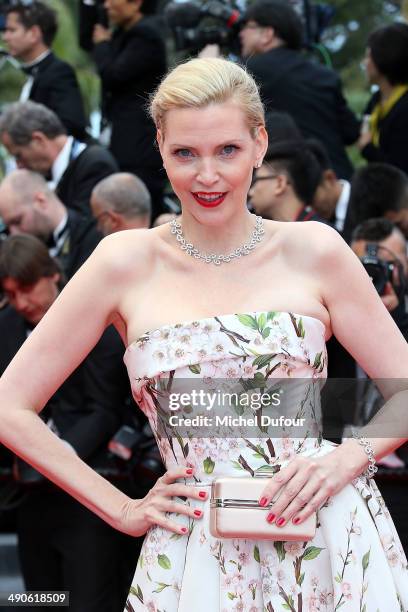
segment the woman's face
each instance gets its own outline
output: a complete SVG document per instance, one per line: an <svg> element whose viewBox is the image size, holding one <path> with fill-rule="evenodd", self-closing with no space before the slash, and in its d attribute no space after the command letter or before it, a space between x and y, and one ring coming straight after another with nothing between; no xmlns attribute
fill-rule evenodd
<svg viewBox="0 0 408 612"><path fill-rule="evenodd" d="M364 68L369 82L371 84L377 84L380 75L376 66L372 58L371 53L369 48L367 48L365 57L363 61Z"/></svg>
<svg viewBox="0 0 408 612"><path fill-rule="evenodd" d="M267 136L264 128L259 128L256 137L252 137L245 115L237 103L232 101L201 108L173 109L167 112L165 119L164 133L159 132L158 138L163 161L171 184L182 205L184 211L188 211L197 219L204 222L214 221L245 208L254 166L261 161L267 147Z"/></svg>

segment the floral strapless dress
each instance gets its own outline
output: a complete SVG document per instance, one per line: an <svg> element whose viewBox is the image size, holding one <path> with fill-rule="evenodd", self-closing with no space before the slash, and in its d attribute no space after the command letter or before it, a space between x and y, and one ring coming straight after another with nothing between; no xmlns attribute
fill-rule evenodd
<svg viewBox="0 0 408 612"><path fill-rule="evenodd" d="M145 610L152 612L313 612L323 611L360 612L408 612L408 582L407 561L389 513L374 482L361 477L332 497L318 512L317 530L314 539L308 542L279 542L238 539L215 539L209 532L209 501L201 502L188 499L187 503L204 511L204 517L196 521L183 515L172 518L188 528L187 535L178 535L157 526L150 529L146 535L126 606L126 612ZM318 382L326 376L327 359L324 338L324 325L317 318L285 312L256 312L237 315L223 315L175 325L167 325L145 334L127 348L124 359L128 369L134 398L148 418L167 469L179 466L195 466L194 478L185 480L186 484L210 490L211 481L220 475L247 476L284 464L298 453L308 456L320 456L333 450L334 444L319 437L317 425L299 438L289 435L275 437L199 437L193 432L180 434L174 426L164 430L157 402L157 389L179 379L221 380L310 379ZM311 424L318 407L303 407Z"/></svg>

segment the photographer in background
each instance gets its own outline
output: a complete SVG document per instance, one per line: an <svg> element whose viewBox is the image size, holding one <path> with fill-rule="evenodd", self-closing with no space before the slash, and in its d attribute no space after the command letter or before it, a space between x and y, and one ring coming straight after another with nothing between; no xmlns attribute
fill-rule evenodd
<svg viewBox="0 0 408 612"><path fill-rule="evenodd" d="M29 3L22 1L13 2L6 10L6 23L3 39L11 56L20 60L22 70L27 74L27 80L22 89L19 101L31 100L43 104L55 112L64 125L68 133L80 140L87 139L86 128L87 123L81 95L74 71L70 65L56 57L50 49L58 28L57 17L55 11L45 3L36 0Z"/></svg>
<svg viewBox="0 0 408 612"><path fill-rule="evenodd" d="M359 258L366 258L367 270L379 292L382 300L404 336L408 340L408 310L406 301L408 270L406 238L400 228L390 220L385 218L373 218L365 220L355 228L352 234L350 246ZM356 374L355 361L333 336L327 343L328 357L328 378L354 378Z"/></svg>
<svg viewBox="0 0 408 612"><path fill-rule="evenodd" d="M14 512L16 517L20 559L26 590L70 590L70 612L117 612L124 608L128 587L142 540L125 536L112 528L21 460L15 457L13 473L24 495L23 501ZM118 468L117 461L108 451L108 443L123 425L126 401L129 394L129 386L122 360L123 344L115 329L109 326L105 331L93 350L62 385L41 412L43 419L75 452L94 469L109 478L120 488L132 495L134 488L129 476ZM60 293L64 280L57 262L50 257L44 244L34 236L19 236L8 237L0 243L0 287L7 297L10 305L0 311L0 375L4 371L33 328L37 325ZM127 547L133 551L131 555L126 552Z"/></svg>
<svg viewBox="0 0 408 612"><path fill-rule="evenodd" d="M388 219L382 218L364 220L355 230L352 236L351 248L361 260L379 293L383 302L408 342L407 282L408 274L407 243L402 231ZM383 458L378 464L383 468L377 479L382 494L391 512L405 551L408 552L408 531L406 517L408 508L406 490L407 483L406 464L408 453L407 445L403 445L398 451ZM375 411L382 403L382 399L373 385L368 384L365 400L360 397L360 404L364 412L360 418L366 420L372 416L371 410ZM386 478L390 473L395 474L395 469L400 475L400 480ZM354 365L357 378L366 376Z"/></svg>
<svg viewBox="0 0 408 612"><path fill-rule="evenodd" d="M394 319L404 336L408 340L408 317L406 300L408 271L407 245L405 237L401 230L387 218L374 218L361 223L353 232L351 244L351 248L362 261L368 273L371 277L384 304Z"/></svg>
<svg viewBox="0 0 408 612"><path fill-rule="evenodd" d="M83 48L91 51L102 83L102 108L103 122L110 132L110 150L118 162L120 170L135 174L145 183L149 190L152 198L153 219L162 211L163 201L163 187L165 178L158 149L155 146L155 128L145 109L149 94L155 89L166 70L165 44L152 19L146 15L152 11L153 3L147 0L106 0L102 3L91 0L80 0L80 43ZM112 33L107 27L102 8L106 9L110 24L115 27Z"/></svg>
<svg viewBox="0 0 408 612"><path fill-rule="evenodd" d="M352 173L352 166L344 147L352 144L359 138L360 124L343 97L340 79L335 72L311 60L301 52L304 37L302 21L295 11L286 0L255 0L247 9L240 35L243 57L246 61L246 67L260 86L262 98L267 110L285 111L291 115L304 136L318 139L324 144L327 150L334 170L339 178L349 179Z"/></svg>

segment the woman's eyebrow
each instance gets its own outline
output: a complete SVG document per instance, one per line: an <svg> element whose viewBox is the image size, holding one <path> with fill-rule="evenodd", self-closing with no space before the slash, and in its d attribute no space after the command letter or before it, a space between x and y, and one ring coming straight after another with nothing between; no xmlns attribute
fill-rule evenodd
<svg viewBox="0 0 408 612"><path fill-rule="evenodd" d="M227 145L234 144L240 144L244 142L242 139L236 138L229 138L231 139L226 139L226 140L217 144L216 144L214 148L219 148ZM185 144L173 143L169 143L169 147L173 147L191 149L195 149L198 147L193 145L184 143Z"/></svg>

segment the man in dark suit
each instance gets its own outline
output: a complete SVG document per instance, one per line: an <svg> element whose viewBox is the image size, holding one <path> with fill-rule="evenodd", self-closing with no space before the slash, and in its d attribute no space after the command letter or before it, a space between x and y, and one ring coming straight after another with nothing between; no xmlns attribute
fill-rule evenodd
<svg viewBox="0 0 408 612"><path fill-rule="evenodd" d="M110 22L115 28L113 33L101 24L97 14L98 8L92 0L82 0L80 4L80 45L91 51L102 85L102 112L104 121L111 127L110 149L118 163L121 171L130 172L138 176L148 186L152 199L153 219L162 211L163 187L165 179L161 158L155 143L155 128L146 110L149 95L158 85L166 70L166 56L164 40L155 25L152 17L148 14L155 3L150 0L127 0L105 3Z"/></svg>
<svg viewBox="0 0 408 612"><path fill-rule="evenodd" d="M262 164L256 171L249 194L251 205L256 213L265 218L280 221L326 221L318 215L312 206L314 195L321 179L322 173L320 165L313 153L307 147L305 141L301 140L283 140L270 143Z"/></svg>
<svg viewBox="0 0 408 612"><path fill-rule="evenodd" d="M99 144L86 144L67 135L64 127L55 113L43 105L29 101L11 104L0 117L0 141L15 158L19 167L39 172L51 180L58 196L67 207L76 211L85 216L91 216L90 205L90 198L93 187L101 180L119 169L110 152Z"/></svg>
<svg viewBox="0 0 408 612"><path fill-rule="evenodd" d="M42 240L47 246L52 257L57 257L67 279L71 277L89 256L102 238L96 227L95 222L90 218L84 218L75 211L67 209L54 193L49 189L45 180L40 174L21 169L13 172L6 177L0 185L0 214L10 234L31 234Z"/></svg>
<svg viewBox="0 0 408 612"><path fill-rule="evenodd" d="M28 78L21 92L20 101L30 100L43 104L55 112L66 128L68 133L81 140L86 138L86 119L81 95L74 71L70 65L56 57L50 49L58 27L56 13L50 6L38 1L29 3L17 2L11 4L6 13L6 25L3 39L7 45L10 55L18 59L22 62L21 66Z"/></svg>
<svg viewBox="0 0 408 612"><path fill-rule="evenodd" d="M137 560L137 541L117 532L22 461L15 459L14 474L25 496L15 512L17 523L20 562L27 590L70 590L70 611L75 612L117 612L124 608L126 595L122 582L123 547L130 544L135 550L134 566ZM48 402L41 413L44 421L67 445L94 469L101 472L122 488L130 485L117 479L117 465L107 451L108 442L121 426L122 410L129 388L122 361L123 345L116 331L111 326L105 332L93 350ZM0 286L7 296L10 305L0 312L0 375L31 332L57 297L63 283L58 265L49 255L43 243L32 236L11 236L2 242L0 250Z"/></svg>
<svg viewBox="0 0 408 612"><path fill-rule="evenodd" d="M349 179L352 173L352 167L345 150L345 145L353 144L359 137L359 122L347 105L342 93L340 80L335 72L307 58L301 51L303 36L302 22L287 0L256 0L249 7L245 16L245 22L240 34L242 53L249 71L260 85L262 98L268 111L279 110L287 112L293 117L304 136L315 138L321 141L327 149L334 170L339 178Z"/></svg>

